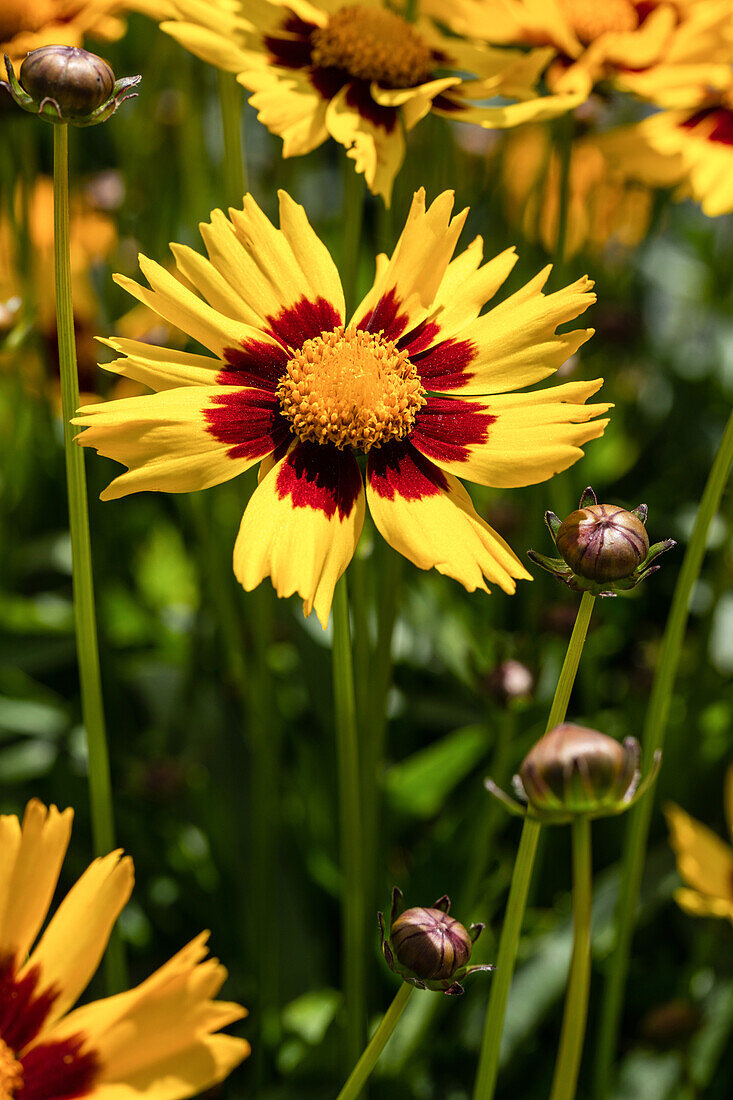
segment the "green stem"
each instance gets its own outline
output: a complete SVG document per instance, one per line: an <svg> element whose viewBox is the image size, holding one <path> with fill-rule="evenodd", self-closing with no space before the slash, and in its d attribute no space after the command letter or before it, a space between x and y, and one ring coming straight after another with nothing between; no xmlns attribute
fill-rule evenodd
<svg viewBox="0 0 733 1100"><path fill-rule="evenodd" d="M341 265L342 281L346 304L347 318L355 309L358 284L360 249L364 214L365 192L365 184L361 175L357 174L350 159L344 167L343 259Z"/></svg>
<svg viewBox="0 0 733 1100"><path fill-rule="evenodd" d="M591 824L587 818L576 818L572 824L573 873L573 947L559 1048L550 1100L574 1100L576 1091L586 1027L590 981L591 957L592 865L591 850Z"/></svg>
<svg viewBox="0 0 733 1100"><path fill-rule="evenodd" d="M403 981L394 999L345 1084L338 1095L337 1100L356 1100L370 1075L401 1016L415 987Z"/></svg>
<svg viewBox="0 0 733 1100"><path fill-rule="evenodd" d="M574 115L570 112L556 121L556 149L558 157L559 186L558 201L558 218L557 235L553 260L553 283L557 288L563 285L568 222L568 204L570 185L570 172L575 125Z"/></svg>
<svg viewBox="0 0 733 1100"><path fill-rule="evenodd" d="M339 814L342 870L343 972L347 1032L344 1053L346 1064L352 1066L363 1048L365 1036L365 925L363 858L364 851L359 764L359 757L348 597L346 578L342 577L335 589L332 608L333 620L333 677L339 789Z"/></svg>
<svg viewBox="0 0 733 1100"><path fill-rule="evenodd" d="M710 524L718 509L733 461L733 411L729 417L717 454L711 468L675 588L650 697L642 738L644 763L648 768L656 751L662 749L687 622L690 596L701 570ZM595 1072L595 1096L600 1100L608 1094L611 1082L611 1070L615 1054L635 919L640 891L650 823L654 800L647 796L631 811L626 830L616 914L616 943L609 964L603 998Z"/></svg>
<svg viewBox="0 0 733 1100"><path fill-rule="evenodd" d="M244 146L242 135L242 91L234 74L217 70L217 79L224 140L224 175L226 199L230 205L240 207L247 188L247 175Z"/></svg>
<svg viewBox="0 0 733 1100"><path fill-rule="evenodd" d="M519 944L521 929L540 831L539 822L525 818L514 868L497 957L497 969L492 981L477 1075L474 1087L473 1100L491 1100L494 1094L498 1072L501 1041L505 1011ZM551 707L546 729L550 730L564 720L580 660L595 600L592 595L584 592L580 605Z"/></svg>
<svg viewBox="0 0 733 1100"><path fill-rule="evenodd" d="M85 469L83 450L74 443L77 430L71 423L79 404L79 393L72 298L69 236L68 127L64 124L54 125L54 230L57 325L72 561L73 600L83 722L88 746L91 815L94 849L97 855L103 855L115 849L115 837L109 759L106 736L98 645ZM125 964L121 940L115 934L110 941L105 964L109 992L120 991L125 985Z"/></svg>

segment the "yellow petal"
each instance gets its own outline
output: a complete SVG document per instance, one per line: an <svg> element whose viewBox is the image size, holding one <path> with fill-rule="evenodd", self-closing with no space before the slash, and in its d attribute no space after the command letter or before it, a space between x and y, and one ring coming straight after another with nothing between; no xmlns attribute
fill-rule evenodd
<svg viewBox="0 0 733 1100"><path fill-rule="evenodd" d="M396 109L379 107L371 101L368 118L359 108L353 97L352 85L347 84L330 100L326 112L326 127L333 138L345 147L348 156L354 160L356 171L364 176L371 193L383 196L386 206L390 205L393 183L404 159L405 143L402 122ZM380 116L383 122L375 123L374 116Z"/></svg>
<svg viewBox="0 0 733 1100"><path fill-rule="evenodd" d="M70 808L60 813L54 805L48 809L34 798L28 803L20 830L16 817L0 816L0 937L0 956L9 956L24 960L44 921L53 897L61 867L68 846L74 813Z"/></svg>
<svg viewBox="0 0 733 1100"><path fill-rule="evenodd" d="M244 513L234 551L234 573L245 589L250 591L269 575L279 597L288 597L297 591L303 600L303 609L306 617L313 609L325 630L328 621L334 588L353 556L363 525L365 505L361 475L352 454L327 445L299 442L274 466L257 487Z"/></svg>
<svg viewBox="0 0 733 1100"><path fill-rule="evenodd" d="M670 831L670 843L676 854L679 873L688 886L709 897L723 899L733 904L733 850L709 828L694 819L678 806L671 804L664 809Z"/></svg>
<svg viewBox="0 0 733 1100"><path fill-rule="evenodd" d="M486 581L494 583L510 594L515 591L515 578L532 579L511 549L476 513L468 493L456 478L439 470L408 443L387 445L369 452L367 495L371 514L378 529L387 542L421 569L434 569L459 581L469 592L479 588L489 592Z"/></svg>
<svg viewBox="0 0 733 1100"><path fill-rule="evenodd" d="M257 113L258 120L272 132L283 139L283 157L304 155L321 145L329 137L325 121L328 102L314 86L307 72L271 68L267 69L250 69L240 73L238 80L253 93L249 101Z"/></svg>
<svg viewBox="0 0 733 1100"><path fill-rule="evenodd" d="M678 888L674 894L675 900L680 907L692 915L705 917L712 916L727 919L733 921L733 900L722 899L708 896L686 888Z"/></svg>
<svg viewBox="0 0 733 1100"><path fill-rule="evenodd" d="M119 338L100 339L101 343L120 353L124 357L101 365L104 370L139 382L157 392L184 386L210 386L215 384L217 374L223 367L221 360L188 352L171 349L135 340Z"/></svg>

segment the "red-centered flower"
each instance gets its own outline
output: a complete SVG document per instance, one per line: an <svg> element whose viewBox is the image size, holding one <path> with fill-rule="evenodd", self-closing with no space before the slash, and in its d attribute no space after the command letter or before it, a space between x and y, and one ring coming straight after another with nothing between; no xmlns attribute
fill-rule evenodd
<svg viewBox="0 0 733 1100"><path fill-rule="evenodd" d="M334 588L356 549L364 518L365 496L357 455L366 454L367 498L374 522L386 541L421 569L437 568L472 591L491 582L510 594L527 572L505 542L478 515L458 478L508 488L541 482L578 460L582 445L603 433L609 404L586 404L603 380L573 382L528 393L514 392L549 376L592 335L592 329L556 334L556 327L577 317L595 300L587 277L546 297L542 292L551 268L481 316L480 310L504 282L517 259L512 248L482 266L482 239L451 259L468 211L451 218L453 192L444 192L426 211L423 191L419 191L392 257L379 257L374 284L347 324L341 280L329 253L310 226L304 212L287 194L280 193L280 229L276 230L249 195L229 219L219 210L201 227L209 259L182 245L172 245L180 280L143 256L139 262L151 289L119 276L117 281L141 301L203 345L215 358L117 339L107 342L124 356L105 368L148 385L159 393L84 407L73 422L85 428L78 441L130 467L101 494L107 500L145 489L185 493L229 480L262 460L259 483L245 511L234 553L234 571L248 591L269 575L280 597L297 592L326 626Z"/></svg>
<svg viewBox="0 0 733 1100"><path fill-rule="evenodd" d="M133 862L118 851L94 861L63 900L35 944L48 913L70 837L73 814L31 800L21 823L16 816L0 816L0 1099L5 1100L170 1100L184 1100L223 1080L250 1052L246 1041L215 1032L247 1014L239 1005L213 1000L227 975L216 959L206 959L206 934L199 936L137 988L73 1010L97 968L116 920L130 896L133 883Z"/></svg>

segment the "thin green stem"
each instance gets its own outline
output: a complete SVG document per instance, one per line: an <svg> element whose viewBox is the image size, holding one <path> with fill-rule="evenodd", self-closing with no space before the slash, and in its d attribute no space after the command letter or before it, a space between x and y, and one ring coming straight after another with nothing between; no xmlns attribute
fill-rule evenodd
<svg viewBox="0 0 733 1100"><path fill-rule="evenodd" d="M344 1056L348 1067L355 1063L363 1047L365 1036L365 923L363 858L364 854L358 743L351 638L346 578L342 577L335 589L332 608L333 622L333 677L339 789L339 814L342 870L343 979L346 1016L346 1038Z"/></svg>
<svg viewBox="0 0 733 1100"><path fill-rule="evenodd" d="M360 1094L365 1083L369 1077L394 1030L413 992L415 987L406 982L402 982L398 991L390 1006L338 1096L336 1100L355 1100Z"/></svg>
<svg viewBox="0 0 733 1100"><path fill-rule="evenodd" d="M217 79L224 140L224 175L226 199L230 205L241 207L242 198L247 189L247 175L244 145L242 134L242 91L234 74L217 70Z"/></svg>
<svg viewBox="0 0 733 1100"><path fill-rule="evenodd" d="M574 1100L576 1092L587 1019L591 962L592 861L591 852L591 822L586 818L577 818L572 822L573 878L573 947L559 1048L550 1100Z"/></svg>
<svg viewBox="0 0 733 1100"><path fill-rule="evenodd" d="M364 214L365 192L365 184L362 176L356 173L352 163L349 159L344 166L344 192L343 245L341 273L348 317L355 307L358 287L360 248Z"/></svg>
<svg viewBox="0 0 733 1100"><path fill-rule="evenodd" d="M539 823L529 818L525 818L513 873L497 957L497 969L492 981L479 1062L473 1096L474 1100L491 1100L494 1094L498 1073L501 1041L505 1011L519 944L521 929L540 831ZM550 730L564 720L580 660L595 600L590 594L584 593L582 598L549 714L546 730Z"/></svg>
<svg viewBox="0 0 733 1100"><path fill-rule="evenodd" d="M558 203L558 216L557 235L553 260L553 284L558 287L562 285L564 272L567 241L568 215L568 204L570 185L570 172L575 125L574 117L571 111L556 121L556 148L558 159L558 180L559 184Z"/></svg>
<svg viewBox="0 0 733 1100"><path fill-rule="evenodd" d="M733 461L733 411L729 417L717 454L711 468L675 588L647 710L642 740L644 763L648 768L656 751L662 749L687 622L690 596L701 570L710 525L718 509ZM611 1069L615 1055L632 940L654 800L647 796L630 813L626 831L620 878L620 889L616 912L616 943L609 963L603 997L595 1071L595 1096L600 1100L607 1095L611 1084Z"/></svg>
<svg viewBox="0 0 733 1100"><path fill-rule="evenodd" d="M115 836L109 761L105 724L98 645L85 469L83 450L74 443L77 430L71 423L79 404L79 396L71 281L69 236L68 126L61 124L54 126L54 228L57 325L72 561L72 578L75 626L81 695L82 716L88 747L91 813L94 849L98 856L114 850ZM115 934L110 941L105 964L109 992L121 990L125 984L125 964L121 940Z"/></svg>

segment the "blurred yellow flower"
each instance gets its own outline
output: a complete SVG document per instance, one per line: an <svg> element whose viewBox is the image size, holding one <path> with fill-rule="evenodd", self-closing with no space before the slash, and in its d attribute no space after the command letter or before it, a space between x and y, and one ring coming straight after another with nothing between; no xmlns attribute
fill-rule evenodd
<svg viewBox="0 0 733 1100"><path fill-rule="evenodd" d="M6 52L14 63L20 63L28 52L45 45L56 44L81 47L86 36L104 40L112 40L120 37L124 31L124 25L117 16L119 12L130 6L125 0L3 0L0 4L0 58Z"/></svg>
<svg viewBox="0 0 733 1100"><path fill-rule="evenodd" d="M733 922L733 849L708 828L691 817L678 806L671 804L665 810L670 833L670 842L676 854L678 870L686 886L675 891L675 899L682 908L693 915L725 917ZM728 827L733 839L733 765L727 771L725 782L725 805Z"/></svg>
<svg viewBox="0 0 733 1100"><path fill-rule="evenodd" d="M595 299L587 277L546 297L543 293L550 267L483 315L478 314L504 283L517 259L513 248L482 265L482 239L451 259L468 211L451 218L453 193L443 192L428 209L419 191L392 257L378 256L374 284L347 323L339 271L298 204L281 191L279 231L247 195L243 210L215 211L201 228L209 260L184 245L172 245L179 278L142 256L139 265L151 289L119 276L116 280L142 302L204 346L214 357L155 348L119 338L108 342L124 356L105 368L154 388L157 394L84 407L74 422L85 429L76 440L130 467L101 494L109 501L140 490L193 491L227 481L262 461L259 484L245 511L234 552L234 573L248 591L269 575L280 597L300 593L306 615L314 608L325 628L336 583L353 556L363 525L366 499L377 528L391 545L421 569L437 568L472 591L492 582L510 594L528 573L504 541L478 516L460 478L497 487L523 486L546 480L581 457L581 446L604 432L609 404L585 404L603 381L574 382L521 394L514 392L551 376L592 334L592 329L555 334L556 327L577 318ZM366 455L367 497L356 455Z"/></svg>
<svg viewBox="0 0 733 1100"><path fill-rule="evenodd" d="M440 0L424 0L425 10L458 32L495 44L554 47L558 55L547 70L546 81L554 93L575 93L586 99L596 84L605 83L663 106L684 107L696 102L703 90L727 85L733 53L733 7L729 0L453 0L448 7Z"/></svg>
<svg viewBox="0 0 733 1100"><path fill-rule="evenodd" d="M604 154L603 147L597 138L589 136L573 142L569 168L567 222L565 249L566 258L581 252L600 253L609 246L632 248L644 238L651 218L652 194L647 187L629 180ZM526 239L541 242L547 253L554 254L557 245L560 193L560 159L557 149L552 146L551 135L544 126L528 126L507 135L501 150L501 174L509 222L520 227Z"/></svg>
<svg viewBox="0 0 733 1100"><path fill-rule="evenodd" d="M608 156L613 158L622 172L650 186L676 188L676 199L691 198L698 202L707 216L713 217L733 212L733 82L722 94L708 96L693 110L660 112L635 125L621 128L605 136L605 148Z"/></svg>
<svg viewBox="0 0 733 1100"><path fill-rule="evenodd" d="M405 157L405 134L431 111L452 119L499 128L556 116L579 102L574 96L538 96L535 85L554 52L548 49L529 52L495 49L441 34L433 22L423 17L411 24L384 0L368 0L339 6L334 0L260 0L256 3L216 0L207 4L194 0L149 0L149 13L165 20L160 25L184 46L215 66L237 72L239 81L253 94L251 100L261 122L283 139L283 156L305 155L331 137L344 146L373 193L382 195L389 204L394 179ZM481 106L479 102L498 96L517 101L503 106ZM176 17L170 22L164 18L172 9Z"/></svg>
<svg viewBox="0 0 733 1100"><path fill-rule="evenodd" d="M133 862L118 851L94 861L63 900L35 944L48 913L70 837L73 813L30 801L21 824L16 816L0 816L0 1096L5 1100L47 1100L143 1096L150 1100L184 1100L223 1080L251 1051L247 1041L215 1033L247 1014L239 1005L213 1000L227 976L216 959L206 959L206 933L200 935L143 983L123 993L73 1009L98 967L117 918L130 897L133 885Z"/></svg>

